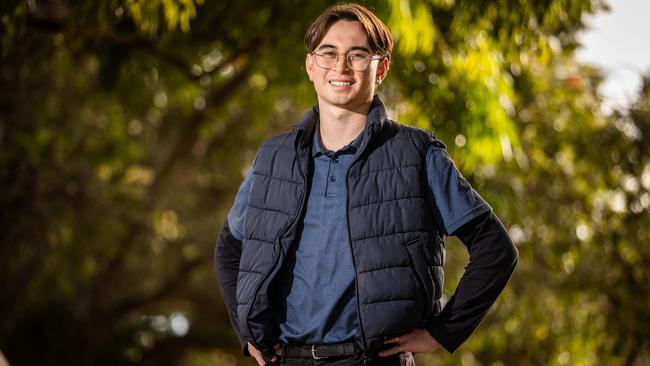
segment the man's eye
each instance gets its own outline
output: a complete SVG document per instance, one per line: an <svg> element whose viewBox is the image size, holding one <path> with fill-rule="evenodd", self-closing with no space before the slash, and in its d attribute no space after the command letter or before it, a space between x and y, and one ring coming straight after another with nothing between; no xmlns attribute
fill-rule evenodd
<svg viewBox="0 0 650 366"><path fill-rule="evenodd" d="M323 52L322 55L328 58L335 58L337 57L337 53L332 51L327 51L329 52Z"/></svg>
<svg viewBox="0 0 650 366"><path fill-rule="evenodd" d="M351 53L349 57L353 60L358 59L364 59L370 56L364 53Z"/></svg>

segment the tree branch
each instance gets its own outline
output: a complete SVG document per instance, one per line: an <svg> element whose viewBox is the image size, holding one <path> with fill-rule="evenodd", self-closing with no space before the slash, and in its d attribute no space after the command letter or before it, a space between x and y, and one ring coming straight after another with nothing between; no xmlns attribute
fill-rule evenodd
<svg viewBox="0 0 650 366"><path fill-rule="evenodd" d="M149 188L152 194L157 193L162 185L170 175L178 161L189 153L196 142L199 129L206 116L205 110L197 110L186 123L169 154L156 170L155 179ZM214 107L223 105L225 100L240 86L245 82L251 70L250 64L246 64L240 72L218 88L214 89L207 95L206 100L207 104Z"/></svg>
<svg viewBox="0 0 650 366"><path fill-rule="evenodd" d="M132 312L139 308L155 302L164 298L171 294L174 290L182 285L186 282L186 278L189 273L201 263L201 258L197 258L183 263L181 267L171 280L165 283L154 292L149 295L130 299L123 302L123 303L111 310L109 316L101 317L109 322L112 322L124 315Z"/></svg>
<svg viewBox="0 0 650 366"><path fill-rule="evenodd" d="M149 39L133 35L92 28L83 28L72 34L76 37L84 38L93 37L107 39L117 44L128 47L142 50L148 53L152 56L174 67L190 81L199 81L202 77L209 76L222 71L225 67L248 55L263 41L260 37L256 38L245 47L240 48L234 51L230 56L219 63L210 71L203 71L196 73L193 71L192 64L176 54L160 48L153 42Z"/></svg>

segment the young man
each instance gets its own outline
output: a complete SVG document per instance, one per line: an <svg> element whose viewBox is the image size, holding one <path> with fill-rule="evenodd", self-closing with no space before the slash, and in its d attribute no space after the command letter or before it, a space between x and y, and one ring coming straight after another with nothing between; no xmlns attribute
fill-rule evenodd
<svg viewBox="0 0 650 366"><path fill-rule="evenodd" d="M446 153L444 145L430 133L388 120L382 100L374 92L388 73L393 42L389 30L373 13L360 5L348 4L329 7L306 31L306 69L319 101L291 131L272 138L260 147L252 167L244 179L217 243L215 255L216 272L232 323L241 340L244 354L251 354L261 366L269 362L289 364L394 365L412 364L413 352L430 352L441 346L452 353L471 335L506 284L517 262L518 252L489 206L467 183ZM457 235L470 251L470 261L453 297L441 308L445 235Z"/></svg>

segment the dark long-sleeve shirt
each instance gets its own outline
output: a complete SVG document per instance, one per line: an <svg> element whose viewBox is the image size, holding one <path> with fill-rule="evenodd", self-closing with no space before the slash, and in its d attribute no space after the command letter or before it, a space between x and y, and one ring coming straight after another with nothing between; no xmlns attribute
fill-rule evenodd
<svg viewBox="0 0 650 366"><path fill-rule="evenodd" d="M429 332L448 352L454 352L475 330L507 283L518 261L518 251L503 226L494 213L490 211L482 214L462 226L453 233L464 243L470 254L469 262L454 294L437 317L433 318L425 327Z"/></svg>

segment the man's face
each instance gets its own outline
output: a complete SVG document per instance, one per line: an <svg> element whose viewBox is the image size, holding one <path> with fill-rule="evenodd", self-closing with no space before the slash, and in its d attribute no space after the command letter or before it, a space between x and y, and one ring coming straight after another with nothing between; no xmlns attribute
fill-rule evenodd
<svg viewBox="0 0 650 366"><path fill-rule="evenodd" d="M377 80L383 80L388 70L388 59L372 60L365 71L355 71L348 65L345 53L355 50L363 50L372 55L364 28L358 21L352 21L340 20L331 25L329 29L314 52L320 53L337 52L341 54L336 65L333 69L325 69L318 66L313 55L308 54L306 58L306 68L310 79L313 83L317 94L320 108L329 107L335 107L353 110L365 105L372 100Z"/></svg>

